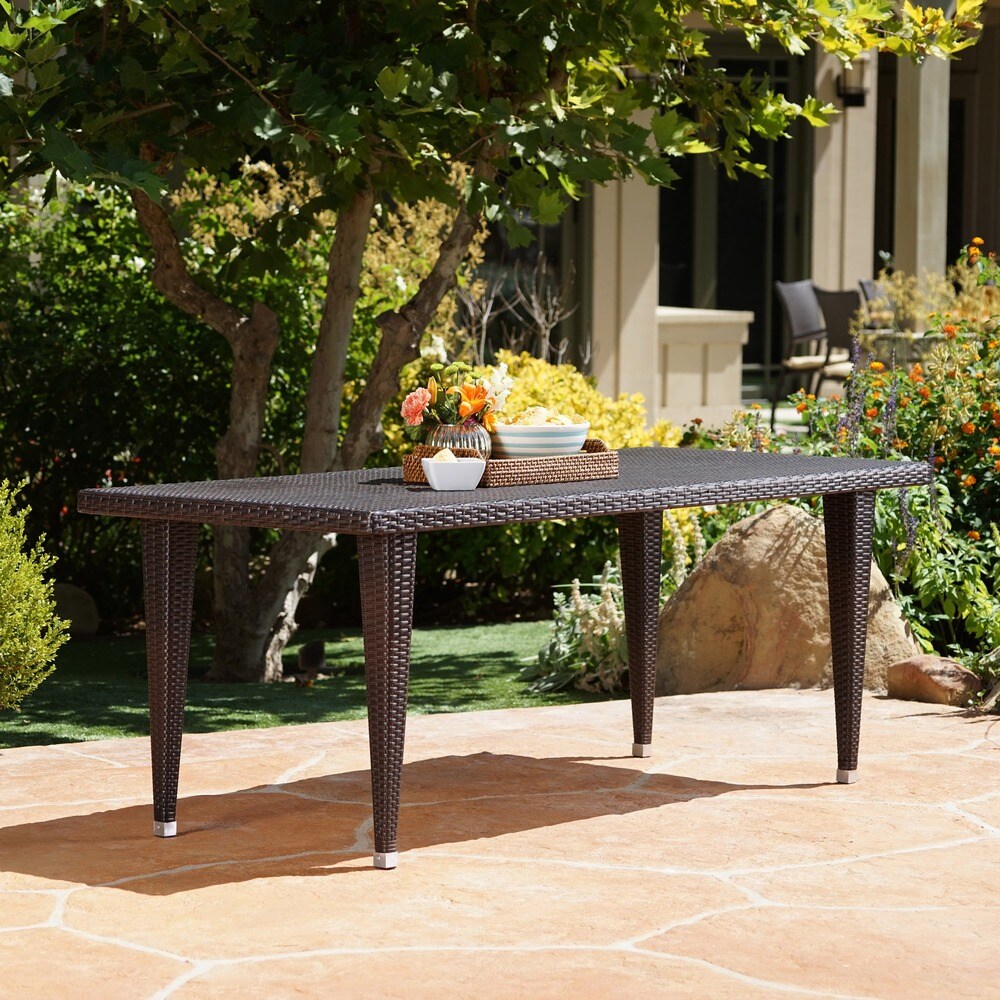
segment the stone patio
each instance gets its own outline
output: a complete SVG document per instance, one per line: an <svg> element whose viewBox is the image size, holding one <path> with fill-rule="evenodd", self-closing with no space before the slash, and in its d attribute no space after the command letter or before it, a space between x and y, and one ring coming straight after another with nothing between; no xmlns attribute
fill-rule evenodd
<svg viewBox="0 0 1000 1000"><path fill-rule="evenodd" d="M766 997L983 998L1000 982L1000 718L874 698L866 699L859 783L836 786L832 695L827 692L768 691L682 696L658 701L654 757L633 760L628 703L414 717L409 720L398 870L372 870L366 729L360 721L186 737L177 839L152 838L147 745L140 739L0 751L0 993L4 998L431 997L761 998Z"/></svg>

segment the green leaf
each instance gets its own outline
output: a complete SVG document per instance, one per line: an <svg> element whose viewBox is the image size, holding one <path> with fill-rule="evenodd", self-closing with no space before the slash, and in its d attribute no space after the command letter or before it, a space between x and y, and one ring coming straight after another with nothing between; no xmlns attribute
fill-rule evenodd
<svg viewBox="0 0 1000 1000"><path fill-rule="evenodd" d="M49 128L45 131L43 144L40 152L43 157L59 169L65 176L83 179L90 175L94 167L93 161L89 154L78 146L71 138L61 131Z"/></svg>
<svg viewBox="0 0 1000 1000"><path fill-rule="evenodd" d="M272 108L268 108L260 119L258 124L253 129L253 133L262 139L266 141L274 139L280 136L286 131L280 115L276 109Z"/></svg>
<svg viewBox="0 0 1000 1000"><path fill-rule="evenodd" d="M391 101L397 100L406 87L409 81L409 76L405 68L401 67L394 68L386 67L377 75L376 84L385 97Z"/></svg>

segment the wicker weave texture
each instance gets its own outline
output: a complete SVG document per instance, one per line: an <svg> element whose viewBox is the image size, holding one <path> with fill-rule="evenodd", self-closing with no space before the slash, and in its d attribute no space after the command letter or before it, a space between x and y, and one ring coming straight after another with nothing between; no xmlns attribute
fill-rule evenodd
<svg viewBox="0 0 1000 1000"><path fill-rule="evenodd" d="M626 624L630 692L635 744L651 745L656 666L660 579L662 515L659 511L618 516L617 523L620 542L624 605Z"/></svg>
<svg viewBox="0 0 1000 1000"><path fill-rule="evenodd" d="M145 520L142 524L142 539L146 620L146 642L154 811L156 822L175 822L186 688L187 683L198 525Z"/></svg>
<svg viewBox="0 0 1000 1000"><path fill-rule="evenodd" d="M867 629L874 508L873 492L827 496L824 501L824 513L837 738L838 744L838 769L852 772L857 768Z"/></svg>
<svg viewBox="0 0 1000 1000"><path fill-rule="evenodd" d="M619 475L619 458L617 452L609 450L606 444L598 439L587 439L581 452L575 454L540 458L505 459L495 458L488 459L478 488L588 481L602 479L617 479ZM403 461L403 482L409 484L426 484L427 480L422 467L422 459L431 457L440 449L419 444ZM458 457L475 456L476 452L466 449L459 449L454 452Z"/></svg>
<svg viewBox="0 0 1000 1000"><path fill-rule="evenodd" d="M396 850L408 689L414 582L416 565L416 534L402 535L362 536L357 539L362 601L362 613L372 786L375 852L383 855Z"/></svg>
<svg viewBox="0 0 1000 1000"><path fill-rule="evenodd" d="M611 480L502 487L489 490L439 492L403 484L401 469L376 469L348 472L80 491L77 508L83 512L133 517L358 534L423 531L562 518L622 514L690 506L912 486L930 482L933 472L925 463L664 448L622 449L619 478Z"/></svg>

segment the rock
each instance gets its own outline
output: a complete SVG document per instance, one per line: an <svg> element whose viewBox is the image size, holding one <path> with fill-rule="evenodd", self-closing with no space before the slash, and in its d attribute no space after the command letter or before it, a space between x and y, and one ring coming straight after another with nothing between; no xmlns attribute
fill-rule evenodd
<svg viewBox="0 0 1000 1000"><path fill-rule="evenodd" d="M782 504L735 524L707 554L663 608L660 616L656 691L657 695L740 689L823 686L833 683L823 520L795 507ZM884 692L887 666L920 653L883 575L873 563L870 595L865 687Z"/></svg>
<svg viewBox="0 0 1000 1000"><path fill-rule="evenodd" d="M977 675L953 660L926 654L912 657L889 666L887 673L887 689L890 698L946 705L963 705L983 688L983 682Z"/></svg>
<svg viewBox="0 0 1000 1000"><path fill-rule="evenodd" d="M57 615L70 623L69 633L72 638L90 638L97 634L100 622L100 616L94 599L83 589L74 585L63 583L55 583L53 589Z"/></svg>

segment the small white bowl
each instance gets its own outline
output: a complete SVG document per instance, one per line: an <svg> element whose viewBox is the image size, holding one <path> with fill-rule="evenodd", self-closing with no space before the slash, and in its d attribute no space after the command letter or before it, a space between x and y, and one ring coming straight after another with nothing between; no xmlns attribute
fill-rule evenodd
<svg viewBox="0 0 1000 1000"><path fill-rule="evenodd" d="M536 426L506 425L498 424L494 433L494 456L501 458L547 457L574 454L581 451L590 427L589 423L566 425L549 424Z"/></svg>
<svg viewBox="0 0 1000 1000"><path fill-rule="evenodd" d="M471 490L477 487L485 469L485 459L470 457L459 457L454 461L436 461L431 458L422 458L422 469L431 489L446 491Z"/></svg>

